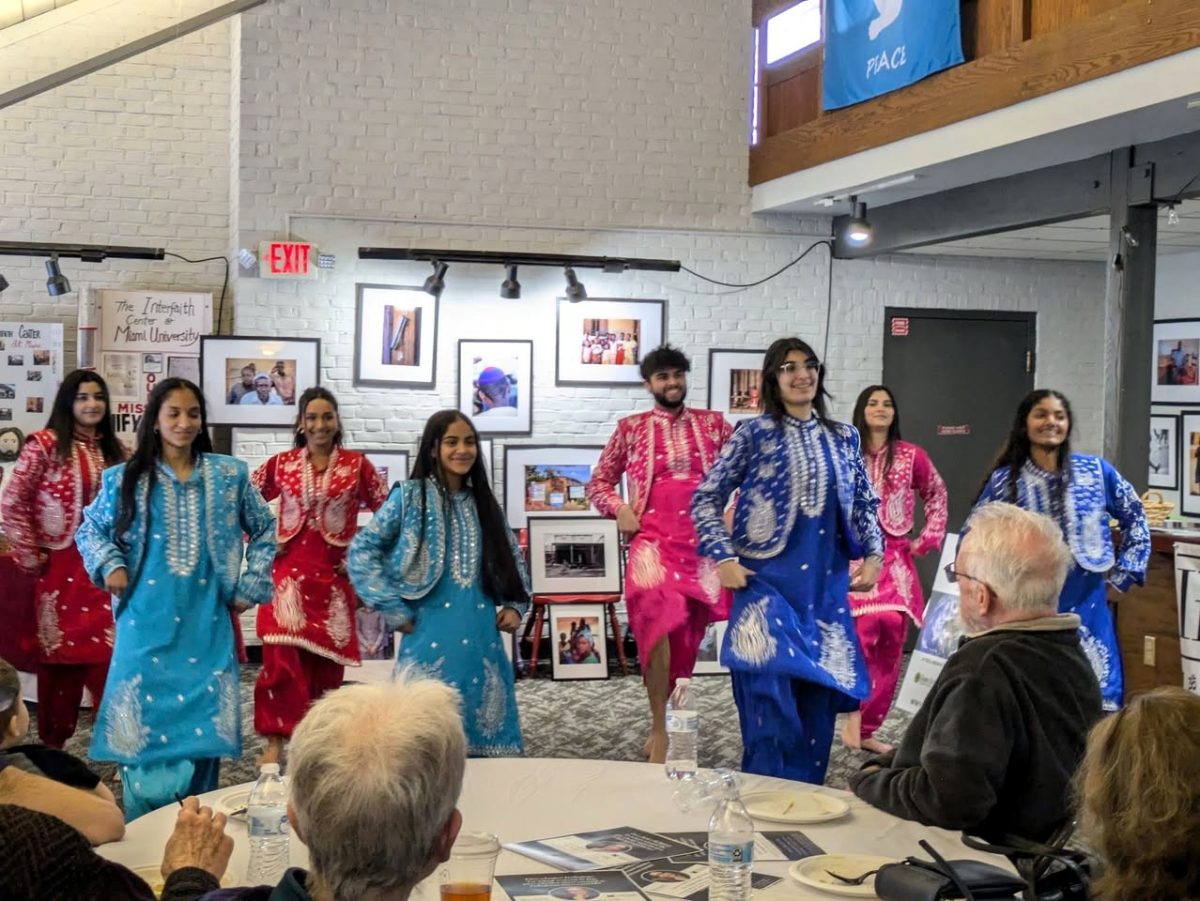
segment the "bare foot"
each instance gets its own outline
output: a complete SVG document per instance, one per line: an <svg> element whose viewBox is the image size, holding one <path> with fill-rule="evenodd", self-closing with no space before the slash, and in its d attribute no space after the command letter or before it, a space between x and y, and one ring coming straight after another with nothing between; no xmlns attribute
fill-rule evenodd
<svg viewBox="0 0 1200 901"><path fill-rule="evenodd" d="M647 743L647 755L649 763L655 763L660 764L665 763L667 754L668 740L666 733L652 733Z"/></svg>
<svg viewBox="0 0 1200 901"><path fill-rule="evenodd" d="M853 712L846 715L841 732L841 738L842 742L846 747L857 750L861 748L863 744L861 733L861 714L857 712Z"/></svg>
<svg viewBox="0 0 1200 901"><path fill-rule="evenodd" d="M894 750L894 746L880 741L872 737L861 740L861 749L877 754L885 754Z"/></svg>
<svg viewBox="0 0 1200 901"><path fill-rule="evenodd" d="M267 739L267 746L257 760L260 767L265 764L280 763L282 757L284 742L283 738L270 735Z"/></svg>

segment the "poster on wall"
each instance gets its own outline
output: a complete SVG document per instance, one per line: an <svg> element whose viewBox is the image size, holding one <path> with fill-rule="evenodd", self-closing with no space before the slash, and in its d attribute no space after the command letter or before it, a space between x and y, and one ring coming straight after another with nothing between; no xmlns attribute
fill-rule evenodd
<svg viewBox="0 0 1200 901"><path fill-rule="evenodd" d="M1177 595L1179 616L1180 650L1183 675L1183 687L1194 694L1200 695L1200 548L1193 544L1179 542L1174 545Z"/></svg>
<svg viewBox="0 0 1200 901"><path fill-rule="evenodd" d="M58 387L63 377L63 325L58 323L19 322L0 322L0 471L15 462L25 437L32 432L45 427Z"/></svg>
<svg viewBox="0 0 1200 901"><path fill-rule="evenodd" d="M557 303L556 385L641 385L640 363L646 353L665 342L667 321L666 300L591 299L578 302L560 298Z"/></svg>
<svg viewBox="0 0 1200 901"><path fill-rule="evenodd" d="M1179 486L1178 459L1179 455L1178 436L1180 418L1174 415L1151 415L1150 420L1150 439L1148 484L1150 487L1177 490Z"/></svg>
<svg viewBox="0 0 1200 901"><path fill-rule="evenodd" d="M733 422L755 417L761 414L761 384L762 368L765 350L709 349L708 408L723 413L726 419Z"/></svg>
<svg viewBox="0 0 1200 901"><path fill-rule="evenodd" d="M1152 402L1188 405L1200 405L1200 319L1155 320L1153 337L1152 384Z"/></svg>
<svg viewBox="0 0 1200 901"><path fill-rule="evenodd" d="M115 432L128 449L132 449L146 399L158 381L170 377L183 377L199 384L199 357L201 337L211 332L212 312L212 294L198 292L133 291L101 290L99 294L98 369L108 383L110 392L110 413Z"/></svg>
<svg viewBox="0 0 1200 901"><path fill-rule="evenodd" d="M1180 513L1188 517L1200 518L1200 412L1186 413L1181 416L1182 448L1180 466L1181 473L1180 498Z"/></svg>
<svg viewBox="0 0 1200 901"><path fill-rule="evenodd" d="M436 368L438 298L425 293L421 287L365 284L357 284L353 381L355 385L382 387L428 388L434 387Z"/></svg>

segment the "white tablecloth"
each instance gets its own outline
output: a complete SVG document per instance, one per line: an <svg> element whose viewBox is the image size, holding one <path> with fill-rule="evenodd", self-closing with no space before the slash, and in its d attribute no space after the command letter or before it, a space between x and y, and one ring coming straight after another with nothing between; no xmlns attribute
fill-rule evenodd
<svg viewBox="0 0 1200 901"><path fill-rule="evenodd" d="M709 811L681 813L673 802L674 783L665 778L662 765L594 760L509 758L469 760L460 805L466 830L495 832L504 843L632 825L649 831L706 831ZM924 827L878 811L846 792L821 787L819 791L843 797L852 806L849 816L822 824L792 825L757 822L760 831L800 830L828 853L856 852L902 858L911 855L926 857L916 842L925 838L946 858L975 858L1006 866L1002 859L974 852L962 844L956 833ZM132 867L158 864L179 810L174 804L129 823L125 840L99 847L101 855ZM240 882L249 858L245 823L233 819L227 829L236 842L229 872ZM553 868L505 850L497 863L497 874L553 872ZM786 877L783 883L755 897L829 900L834 896L802 886ZM785 787L813 790L813 786L756 776L743 776L743 792ZM788 862L757 862L755 871L785 876ZM308 867L307 849L293 838L291 864ZM240 789L229 787L202 796L209 805ZM415 899L438 897L435 885L415 894ZM492 897L503 898L505 894L497 888Z"/></svg>

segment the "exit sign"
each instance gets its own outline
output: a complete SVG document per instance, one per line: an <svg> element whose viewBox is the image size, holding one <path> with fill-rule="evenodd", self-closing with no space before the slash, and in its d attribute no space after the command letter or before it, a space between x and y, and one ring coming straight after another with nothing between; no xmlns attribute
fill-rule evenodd
<svg viewBox="0 0 1200 901"><path fill-rule="evenodd" d="M260 276L264 278L317 278L317 252L315 246L310 243L286 241L267 241L260 243L260 257L259 264Z"/></svg>

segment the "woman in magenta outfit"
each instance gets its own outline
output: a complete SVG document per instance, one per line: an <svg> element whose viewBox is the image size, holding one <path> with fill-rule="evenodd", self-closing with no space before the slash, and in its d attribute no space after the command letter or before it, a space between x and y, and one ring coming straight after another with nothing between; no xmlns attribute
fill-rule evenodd
<svg viewBox="0 0 1200 901"><path fill-rule="evenodd" d="M859 394L852 420L861 437L864 459L872 484L880 498L879 515L886 549L880 578L872 591L849 593L852 614L871 680L871 692L859 711L846 716L841 737L846 746L885 754L891 747L872 737L888 713L895 690L909 618L918 626L922 625L925 601L913 558L940 548L945 535L947 519L947 494L945 484L924 450L901 439L899 413L892 391L883 385L872 385ZM919 535L911 538L917 494L924 503L925 526Z"/></svg>

